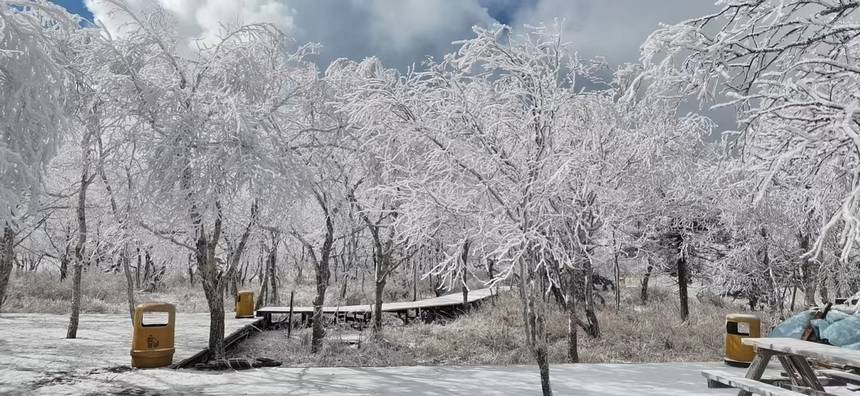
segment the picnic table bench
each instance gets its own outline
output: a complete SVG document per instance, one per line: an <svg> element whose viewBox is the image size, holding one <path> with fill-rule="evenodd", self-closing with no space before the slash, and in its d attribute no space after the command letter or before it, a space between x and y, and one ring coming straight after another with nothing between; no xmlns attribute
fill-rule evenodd
<svg viewBox="0 0 860 396"><path fill-rule="evenodd" d="M746 338L742 342L755 348L757 354L748 369L745 377L739 377L723 371L715 370L707 370L702 372L711 385L712 381L728 385L740 389L738 396L747 396L753 394L772 396L795 395L813 395L817 396L832 395L825 391L823 384L810 364L810 360L823 364L851 369L860 369L860 351L851 350L834 346L788 338ZM790 389L781 388L761 381L762 377L772 357L776 357L785 371L791 384L787 385ZM849 382L860 377L849 372L836 370L824 370L820 373L827 377L840 379Z"/></svg>

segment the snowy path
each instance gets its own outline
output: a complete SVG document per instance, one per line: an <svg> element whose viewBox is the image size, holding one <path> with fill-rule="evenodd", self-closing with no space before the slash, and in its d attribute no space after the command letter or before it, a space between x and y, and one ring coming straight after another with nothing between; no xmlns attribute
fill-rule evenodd
<svg viewBox="0 0 860 396"><path fill-rule="evenodd" d="M98 373L83 381L41 388L39 394L83 393L95 390L130 393L134 392L166 394L215 394L366 395L539 395L540 385L536 367L526 366L495 367L489 366L459 367L415 366L410 367L360 368L276 368L216 373L185 370L140 370L119 374ZM552 366L552 380L555 393L561 395L599 395L603 396L654 395L730 395L738 392L726 389L708 389L700 371L705 368L724 367L719 363L696 363L692 364L666 363L660 364L568 364Z"/></svg>
<svg viewBox="0 0 860 396"><path fill-rule="evenodd" d="M461 367L429 366L370 368L277 368L222 372L218 373L167 369L119 371L109 369L129 365L130 321L122 315L83 315L78 340L64 340L67 317L58 315L24 314L0 314L0 394L82 394L94 392L101 394L310 394L353 394L357 395L400 394L426 394L521 395L538 394L540 388L537 370L531 366L492 367L488 366ZM732 370L719 363L607 364L553 365L552 370L553 385L557 394L598 395L694 395L733 394L731 390L712 390L707 388L700 370L717 367ZM176 353L175 362L206 347L208 333L208 314L181 314L177 315ZM251 321L228 318L227 334Z"/></svg>
<svg viewBox="0 0 860 396"><path fill-rule="evenodd" d="M2 313L0 317L0 394L31 388L36 384L62 383L81 376L88 376L91 371L130 365L131 321L127 316L112 314L81 314L77 340L65 339L68 317L64 315L40 314L22 314ZM175 349L174 362L190 356L206 347L208 342L209 316L206 312L189 314L176 313ZM251 323L254 319L234 319L229 314L225 324L225 333L229 334L247 323Z"/></svg>

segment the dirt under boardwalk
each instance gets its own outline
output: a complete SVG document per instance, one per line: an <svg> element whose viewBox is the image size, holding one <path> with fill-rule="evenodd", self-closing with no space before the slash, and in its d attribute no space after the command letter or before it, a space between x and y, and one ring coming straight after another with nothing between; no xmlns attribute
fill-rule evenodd
<svg viewBox="0 0 860 396"><path fill-rule="evenodd" d="M77 339L65 339L68 317L64 315L40 314L12 314L2 313L0 317L0 394L29 392L42 388L46 391L53 387L70 385L95 373L104 372L114 376L124 366L130 366L131 322L128 316L119 314L82 314ZM174 363L190 356L206 347L208 343L209 317L208 313L195 313L191 314L177 313ZM235 319L228 316L224 330L228 334L253 321L253 319ZM61 394L61 389L53 388Z"/></svg>

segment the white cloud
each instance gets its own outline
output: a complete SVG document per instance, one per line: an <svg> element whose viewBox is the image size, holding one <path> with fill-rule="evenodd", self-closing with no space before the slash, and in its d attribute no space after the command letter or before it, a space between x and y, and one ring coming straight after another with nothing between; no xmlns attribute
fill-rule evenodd
<svg viewBox="0 0 860 396"><path fill-rule="evenodd" d="M132 10L144 15L155 7L159 6L168 12L175 22L173 27L186 42L187 48L194 48L199 39L204 43L213 43L223 31L225 25L233 26L250 23L271 23L287 31L293 29L293 20L292 11L284 1L264 0L126 0L125 4ZM121 13L117 13L113 2L109 0L85 0L85 5L93 14L95 19L102 22L112 33L121 35L123 31L122 26L130 20Z"/></svg>
<svg viewBox="0 0 860 396"><path fill-rule="evenodd" d="M514 15L511 25L518 28L524 24L551 23L557 18L560 22L564 22L564 39L572 43L577 50L587 57L604 56L612 64L637 60L641 43L662 23L674 24L689 18L700 16L715 10L714 0L611 0L539 0L533 6L520 8Z"/></svg>
<svg viewBox="0 0 860 396"><path fill-rule="evenodd" d="M613 64L637 60L639 46L660 22L673 23L709 12L715 8L713 0L530 0L523 1L507 0L127 0L133 9L140 10L157 3L170 12L176 21L175 28L193 49L195 39L210 41L218 36L222 24L272 22L292 35L298 43L319 42L324 46L319 61L323 65L339 57L358 59L373 55L379 57L387 65L401 68L421 61L427 55L437 56L455 50L451 42L472 36L471 27L476 24L489 25L496 22L482 5L493 7L496 15L501 12L514 28L541 22L551 23L556 18L565 20L565 35L584 56L604 56ZM86 0L87 7L114 32L122 23L122 19L110 15L104 0Z"/></svg>
<svg viewBox="0 0 860 396"><path fill-rule="evenodd" d="M375 45L380 47L391 46L395 49L401 51L407 50L417 43L432 41L443 39L450 33L460 33L476 24L490 25L496 21L488 15L486 9L480 7L477 1L416 0L403 0L399 1L370 1L369 6L371 13L370 26Z"/></svg>

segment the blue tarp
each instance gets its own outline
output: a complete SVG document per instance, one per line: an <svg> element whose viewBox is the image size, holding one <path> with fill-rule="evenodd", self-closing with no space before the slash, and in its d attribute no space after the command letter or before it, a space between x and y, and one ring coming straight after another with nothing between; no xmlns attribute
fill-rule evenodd
<svg viewBox="0 0 860 396"><path fill-rule="evenodd" d="M832 345L843 346L860 343L860 316L851 316L836 322L823 329L821 333L821 338L827 339Z"/></svg>
<svg viewBox="0 0 860 396"><path fill-rule="evenodd" d="M856 343L854 344L853 344L842 346L844 348L856 350L860 350L860 343Z"/></svg>
<svg viewBox="0 0 860 396"><path fill-rule="evenodd" d="M768 337L795 338L799 340L802 336L806 327L810 321L810 311L805 311L789 318L775 327Z"/></svg>
<svg viewBox="0 0 860 396"><path fill-rule="evenodd" d="M802 336L806 327L811 323L817 334L820 339L826 339L831 345L860 350L860 315L852 315L838 311L829 311L825 319L820 319L810 320L812 311L805 311L789 318L775 327L768 337L783 337L800 339Z"/></svg>

